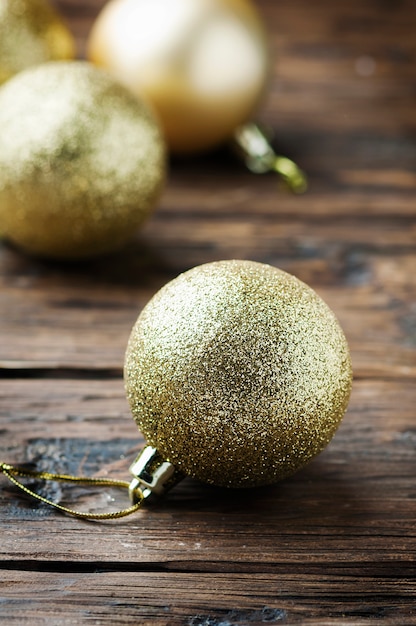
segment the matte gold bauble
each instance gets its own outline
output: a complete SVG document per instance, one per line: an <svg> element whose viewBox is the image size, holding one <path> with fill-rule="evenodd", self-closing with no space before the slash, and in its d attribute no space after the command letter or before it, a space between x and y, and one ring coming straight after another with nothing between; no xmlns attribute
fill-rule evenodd
<svg viewBox="0 0 416 626"><path fill-rule="evenodd" d="M131 333L125 360L126 391L134 418L150 445L181 472L212 484L235 487L248 487L272 483L293 473L320 452L332 438L346 409L350 394L352 374L348 346L344 335L332 311L312 289L293 276L270 266L248 261L222 261L199 266L181 275L161 289L142 311Z"/></svg>
<svg viewBox="0 0 416 626"><path fill-rule="evenodd" d="M18 72L31 66L54 60L66 60L73 59L75 55L75 43L74 38L57 13L45 0L0 0L0 84Z"/></svg>
<svg viewBox="0 0 416 626"><path fill-rule="evenodd" d="M3 235L30 253L46 257L66 259L87 257L116 249L132 236L151 211L158 197L165 176L165 149L159 128L148 108L106 73L85 62L51 62L23 72L8 81L0 90L0 230Z"/></svg>
<svg viewBox="0 0 416 626"><path fill-rule="evenodd" d="M88 54L91 61L108 69L123 83L139 96L143 95L152 103L160 118L168 144L173 152L182 153L208 149L231 137L236 128L250 118L259 103L269 74L269 57L263 25L253 4L248 0L111 0L105 7L93 27L90 38Z"/></svg>

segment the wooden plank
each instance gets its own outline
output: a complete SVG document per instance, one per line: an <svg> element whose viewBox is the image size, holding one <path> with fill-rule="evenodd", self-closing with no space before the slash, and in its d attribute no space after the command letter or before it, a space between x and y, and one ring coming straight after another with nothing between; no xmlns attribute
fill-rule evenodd
<svg viewBox="0 0 416 626"><path fill-rule="evenodd" d="M0 498L0 521L3 527L1 561L20 561L55 562L73 561L110 563L182 563L188 567L205 569L208 563L221 563L221 571L261 571L277 564L304 564L355 571L357 567L379 568L389 563L404 575L413 575L416 552L414 490L414 409L415 393L413 381L367 381L356 382L349 412L330 447L300 473L278 485L254 491L215 490L188 479L175 488L168 497L125 521L114 524L94 525L94 537L101 539L91 541L91 524L60 516L41 505L22 500L14 487L7 486L3 477ZM8 461L37 461L40 468L63 472L94 474L128 478L128 466L143 443L128 413L121 381L58 380L12 380L2 383L1 457ZM48 497L80 497L80 504L88 509L123 506L126 501L118 494L97 491L90 497L83 491L53 486L46 489Z"/></svg>
<svg viewBox="0 0 416 626"><path fill-rule="evenodd" d="M0 366L5 369L42 369L67 368L85 370L111 370L119 374L122 370L126 345L133 324L141 309L151 297L173 275L149 274L144 285L109 283L105 263L97 273L89 275L77 268L60 275L54 267L43 267L40 276L20 279L18 270L0 278L2 289L0 293ZM414 301L416 296L416 275L413 269L416 259L412 254L392 255L366 254L356 250L342 255L337 248L327 249L327 259L314 256L320 247L309 239L309 244L303 240L304 259L299 255L267 256L267 260L293 273L316 289L338 316L351 346L355 375L388 378L403 377L414 378L416 374ZM179 245L170 251L172 258L178 258ZM255 259L262 260L262 255L252 254ZM165 237L165 255L168 247Z"/></svg>
<svg viewBox="0 0 416 626"><path fill-rule="evenodd" d="M347 576L324 575L320 576L289 572L247 575L146 572L45 572L41 573L2 571L1 618L8 623L54 624L109 623L113 624L150 623L159 626L244 626L248 624L319 624L323 626L352 623L362 626L377 620L389 625L397 625L397 614L401 616L401 624L416 624L412 595L414 589L410 581L399 586L395 576L388 576L376 582L364 576L358 576L353 581Z"/></svg>

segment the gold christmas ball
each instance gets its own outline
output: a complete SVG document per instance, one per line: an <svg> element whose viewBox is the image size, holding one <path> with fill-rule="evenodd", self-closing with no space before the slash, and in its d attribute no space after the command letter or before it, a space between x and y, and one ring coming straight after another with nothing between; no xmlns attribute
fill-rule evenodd
<svg viewBox="0 0 416 626"><path fill-rule="evenodd" d="M106 73L85 62L52 62L26 70L8 81L0 90L0 226L2 235L30 253L57 259L77 259L115 250L131 237L150 213L159 195L165 177L165 148L158 125L149 109Z"/></svg>
<svg viewBox="0 0 416 626"><path fill-rule="evenodd" d="M54 60L66 60L73 59L75 55L75 43L74 38L57 13L45 0L0 0L0 84L15 74L31 66Z"/></svg>
<svg viewBox="0 0 416 626"><path fill-rule="evenodd" d="M249 119L262 97L269 74L269 54L264 27L256 9L249 0L111 0L104 8L94 25L89 38L88 54L91 61L106 68L135 93L148 98L159 115L168 145L174 153L187 153L209 149L229 138L237 127Z"/></svg>
<svg viewBox="0 0 416 626"><path fill-rule="evenodd" d="M272 483L293 473L324 449L334 434L347 407L351 388L352 374L348 345L342 330L333 313L312 289L292 275L270 266L254 262L234 260L215 262L197 267L181 275L162 288L144 308L131 333L125 358L125 379L127 395L134 418L150 445L157 449L164 458L185 474L218 486L249 487Z"/></svg>

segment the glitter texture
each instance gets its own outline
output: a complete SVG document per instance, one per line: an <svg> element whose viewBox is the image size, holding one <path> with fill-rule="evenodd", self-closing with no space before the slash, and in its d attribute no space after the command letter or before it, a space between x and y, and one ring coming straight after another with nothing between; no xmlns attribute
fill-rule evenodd
<svg viewBox="0 0 416 626"><path fill-rule="evenodd" d="M0 0L0 84L18 72L31 66L54 60L66 60L73 59L75 55L75 41L68 28L64 25L59 16L51 6L43 0Z"/></svg>
<svg viewBox="0 0 416 626"><path fill-rule="evenodd" d="M197 267L181 275L161 289L143 310L132 331L126 352L125 369L126 390L133 416L149 443L158 449L165 458L186 474L218 486L247 487L272 483L295 472L324 448L332 438L347 407L351 388L352 372L347 342L334 314L314 291L296 278L271 266L253 262L236 260L215 262Z"/></svg>
<svg viewBox="0 0 416 626"><path fill-rule="evenodd" d="M165 175L165 148L159 129L150 110L104 72L84 62L51 62L23 72L8 81L0 90L0 221L2 234L29 252L46 257L69 259L86 257L116 249L132 236L151 211L159 195Z"/></svg>

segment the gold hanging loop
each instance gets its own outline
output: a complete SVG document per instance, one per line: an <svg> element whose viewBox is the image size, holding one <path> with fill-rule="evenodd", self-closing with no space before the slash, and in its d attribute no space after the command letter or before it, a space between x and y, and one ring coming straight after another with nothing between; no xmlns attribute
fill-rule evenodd
<svg viewBox="0 0 416 626"><path fill-rule="evenodd" d="M16 486L22 491L28 495L59 510L64 513L78 518L92 520L109 520L125 517L135 512L141 507L144 497L140 489L136 487L134 494L133 504L129 507L118 511L106 513L97 513L83 512L72 509L50 500L33 491L16 478L35 478L43 480L73 483L84 485L100 487L114 487L131 491L130 482L115 479L80 477L69 475L30 470L0 462L0 473L2 473Z"/></svg>
<svg viewBox="0 0 416 626"><path fill-rule="evenodd" d="M238 128L234 134L234 142L235 146L244 159L248 169L254 173L259 174L273 171L279 175L291 191L296 194L303 194L307 189L307 178L304 172L300 169L296 163L287 157L276 154L265 132L256 123L248 123Z"/></svg>

